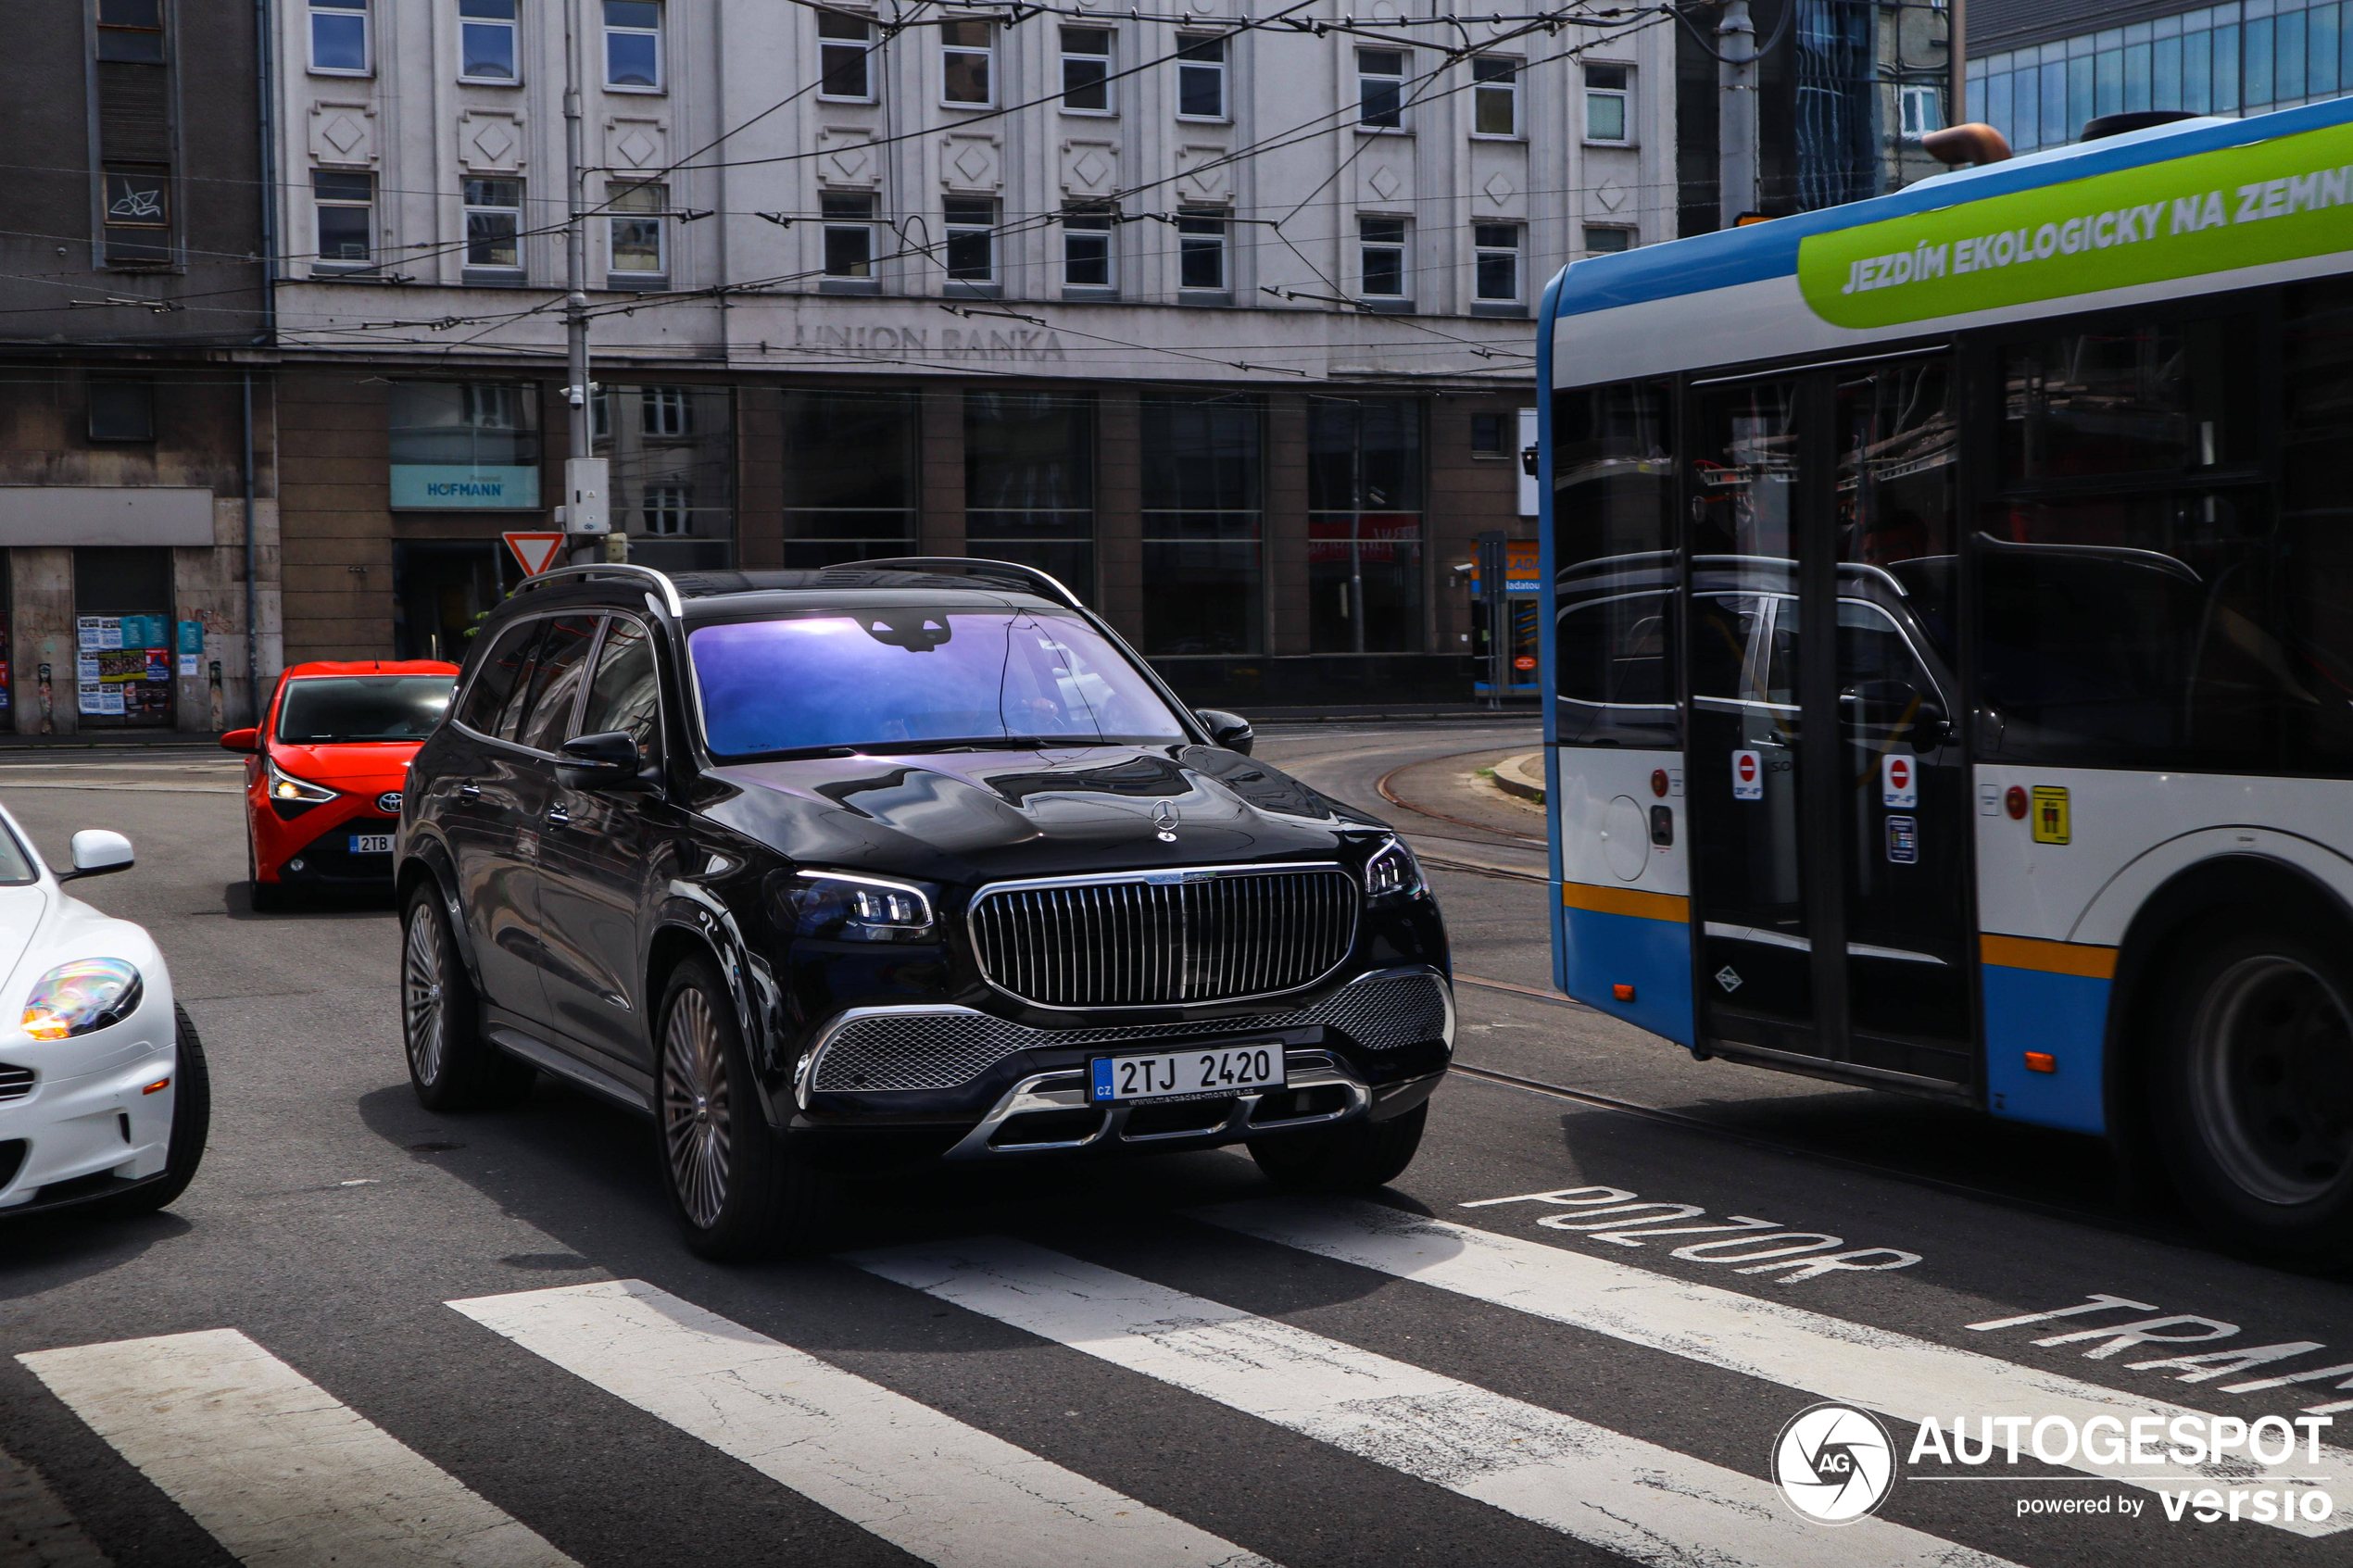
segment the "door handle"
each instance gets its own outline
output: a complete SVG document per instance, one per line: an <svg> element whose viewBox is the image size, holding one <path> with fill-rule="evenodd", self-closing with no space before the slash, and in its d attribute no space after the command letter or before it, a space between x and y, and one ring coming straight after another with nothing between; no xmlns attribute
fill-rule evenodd
<svg viewBox="0 0 2353 1568"><path fill-rule="evenodd" d="M549 807L546 814L546 820L550 825L559 826L568 825L571 820L570 815L566 808L559 804Z"/></svg>
<svg viewBox="0 0 2353 1568"><path fill-rule="evenodd" d="M480 785L475 781L468 780L460 783L458 786L457 792L461 798L471 801L479 799L481 795Z"/></svg>

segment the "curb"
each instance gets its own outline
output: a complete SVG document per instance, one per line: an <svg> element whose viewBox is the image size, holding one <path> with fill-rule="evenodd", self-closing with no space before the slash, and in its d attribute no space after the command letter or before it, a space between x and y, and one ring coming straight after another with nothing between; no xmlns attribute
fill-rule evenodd
<svg viewBox="0 0 2353 1568"><path fill-rule="evenodd" d="M1503 792L1519 798L1541 804L1546 800L1542 753L1528 752L1505 759L1496 764L1492 771L1493 784Z"/></svg>

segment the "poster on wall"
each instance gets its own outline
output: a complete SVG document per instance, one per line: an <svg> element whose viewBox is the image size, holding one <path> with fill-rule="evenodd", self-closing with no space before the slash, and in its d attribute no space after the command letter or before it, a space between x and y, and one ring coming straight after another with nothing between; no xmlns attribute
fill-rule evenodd
<svg viewBox="0 0 2353 1568"><path fill-rule="evenodd" d="M168 617L157 615L77 617L77 676L79 710L83 714L156 722L170 721L172 649L167 639Z"/></svg>

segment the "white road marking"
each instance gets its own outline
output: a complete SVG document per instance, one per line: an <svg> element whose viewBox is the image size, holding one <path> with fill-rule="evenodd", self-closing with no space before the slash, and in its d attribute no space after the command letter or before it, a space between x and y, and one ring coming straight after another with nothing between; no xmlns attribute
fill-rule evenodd
<svg viewBox="0 0 2353 1568"><path fill-rule="evenodd" d="M1801 1522L1771 1484L1275 1321L1007 1238L988 1238L849 1255L849 1260L880 1275L1642 1562L1731 1568L1735 1563L1981 1568L2001 1561L1875 1517L1832 1531Z"/></svg>
<svg viewBox="0 0 2353 1568"><path fill-rule="evenodd" d="M338 1568L396 1568L427 1563L484 1568L568 1568L573 1561L508 1514L345 1405L237 1330L220 1329L22 1354L18 1358L77 1414L244 1563L258 1568L303 1568L331 1562Z"/></svg>
<svg viewBox="0 0 2353 1568"><path fill-rule="evenodd" d="M453 1301L448 1306L585 1380L702 1440L918 1558L955 1568L1030 1568L1045 1562L1198 1568L1274 1568L1266 1560L999 1438L637 1280L623 1280Z"/></svg>
<svg viewBox="0 0 2353 1568"><path fill-rule="evenodd" d="M2171 1418L2204 1412L1941 1344L1516 1237L1432 1220L1376 1205L1273 1199L1197 1210L1196 1217L1245 1234L1889 1415L1915 1424L1930 1416L2062 1416L2080 1424L2095 1416ZM2063 1467L2156 1490L2181 1486L2277 1486L2325 1475L2347 1499L2326 1520L2275 1524L2300 1536L2326 1536L2353 1526L2353 1454L2324 1445L2317 1471L2299 1446L2284 1463L2267 1464L2235 1452L2222 1464L2152 1478L2145 1465L2099 1462L2079 1454Z"/></svg>

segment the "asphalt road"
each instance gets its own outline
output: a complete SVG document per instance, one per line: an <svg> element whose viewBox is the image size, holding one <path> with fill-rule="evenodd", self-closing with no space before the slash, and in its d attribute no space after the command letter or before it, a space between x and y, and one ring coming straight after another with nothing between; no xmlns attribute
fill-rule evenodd
<svg viewBox="0 0 2353 1568"><path fill-rule="evenodd" d="M511 1114L434 1116L409 1097L397 1042L390 908L254 916L245 902L235 766L215 757L0 760L0 794L54 860L79 826L129 833L140 865L83 896L153 930L213 1060L215 1135L199 1180L170 1211L137 1223L0 1226L0 1562L153 1563L1158 1562L1397 1563L2296 1563L2353 1561L2353 1440L2271 1469L2021 1457L1948 1465L1912 1451L1923 1419L2072 1416L2284 1415L2352 1398L2353 1291L2238 1260L2114 1209L2097 1147L1878 1095L1707 1061L1550 995L1541 815L1477 792L1477 768L1534 744L1526 727L1436 723L1268 729L1259 755L1400 823L1424 856L1457 942L1463 1069L1439 1095L1421 1157L1378 1206L1274 1201L1246 1157L1219 1152L1068 1170L966 1170L869 1191L849 1221L855 1254L731 1270L696 1261L672 1239L644 1127L552 1084ZM1826 1399L1879 1411L1900 1473L1875 1515L1835 1530L1805 1521L1770 1484L1783 1424ZM2237 1486L2340 1493L2293 1529L2170 1499ZM1849 1431L1805 1451L1870 1469ZM2333 1368L2332 1376L2234 1393L2234 1386Z"/></svg>

